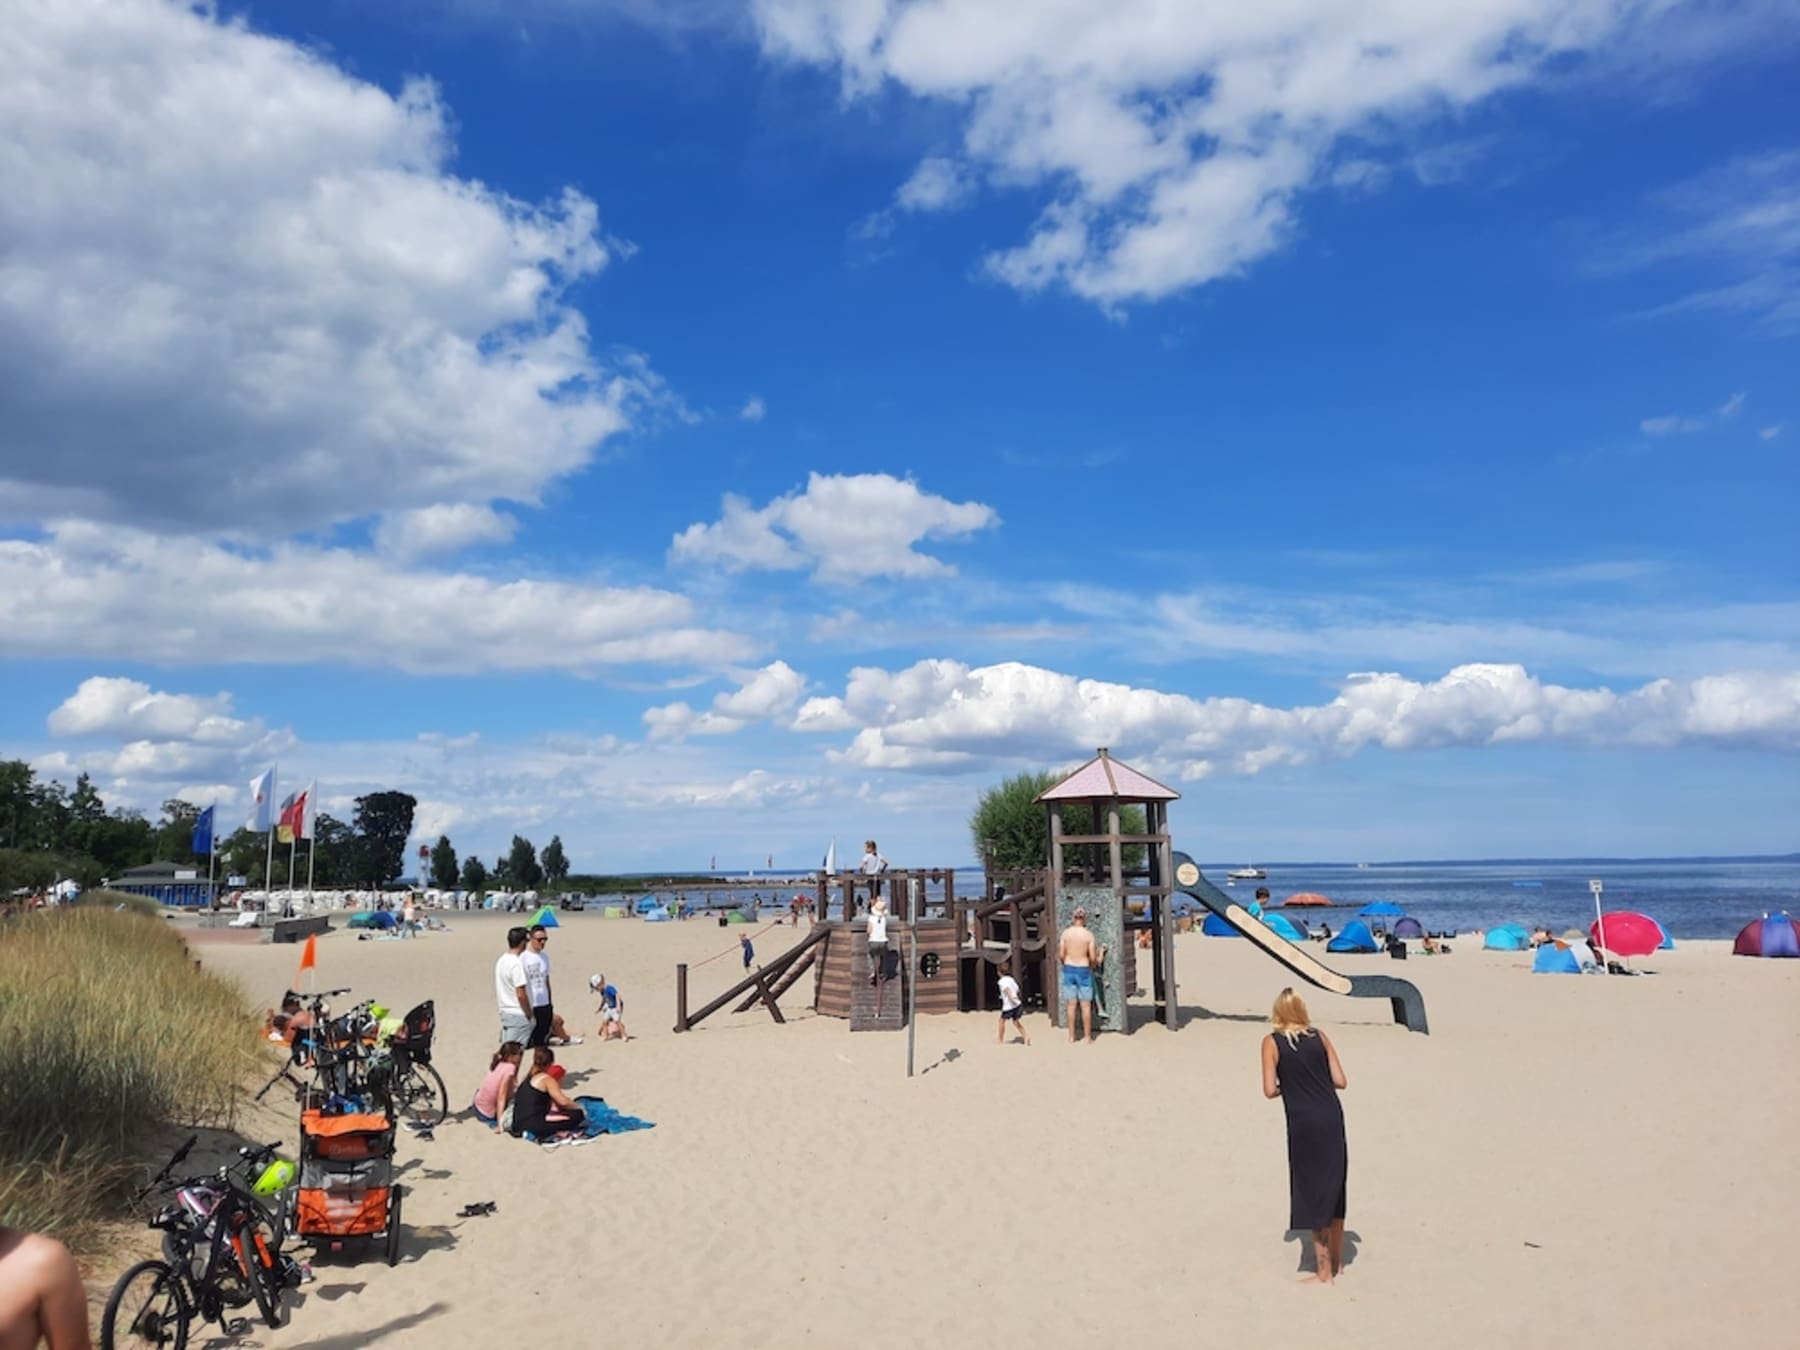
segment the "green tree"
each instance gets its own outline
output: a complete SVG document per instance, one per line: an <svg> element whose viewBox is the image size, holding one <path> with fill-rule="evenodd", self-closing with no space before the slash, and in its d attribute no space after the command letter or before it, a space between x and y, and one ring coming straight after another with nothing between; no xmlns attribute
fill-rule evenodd
<svg viewBox="0 0 1800 1350"><path fill-rule="evenodd" d="M69 797L62 838L56 844L63 852L93 855L97 834L108 819L105 804L88 774L84 772L78 776L76 787Z"/></svg>
<svg viewBox="0 0 1800 1350"><path fill-rule="evenodd" d="M402 876L405 865L405 848L412 829L417 800L411 794L395 791L384 791L356 798L355 830L360 844L357 862L365 871L365 879L378 885Z"/></svg>
<svg viewBox="0 0 1800 1350"><path fill-rule="evenodd" d="M34 773L26 761L0 761L0 847L19 849L25 847L26 836L33 828L34 799L33 795Z"/></svg>
<svg viewBox="0 0 1800 1350"><path fill-rule="evenodd" d="M982 794L968 823L976 856L986 859L988 842L992 842L994 866L1000 871L1049 867L1049 837L1048 809L1035 798L1065 776L1064 771L1026 771L1006 779ZM1064 833L1074 835L1101 833L1105 827L1104 814L1096 827L1091 810L1085 805L1064 806ZM1121 831L1126 834L1142 834L1148 831L1142 806L1128 805L1121 809ZM1148 853L1144 845L1125 845L1122 859L1129 870L1143 867Z"/></svg>
<svg viewBox="0 0 1800 1350"><path fill-rule="evenodd" d="M456 852L446 834L440 836L430 856L431 884L438 889L454 889L457 884L459 872Z"/></svg>
<svg viewBox="0 0 1800 1350"><path fill-rule="evenodd" d="M204 866L204 855L195 855L192 850L192 834L201 809L194 804L182 799L167 799L162 804L162 815L154 831L153 849L158 859L180 862L185 862L195 858ZM215 831L219 822L215 812ZM215 837L215 855L219 840Z"/></svg>
<svg viewBox="0 0 1800 1350"><path fill-rule="evenodd" d="M540 861L544 875L548 881L554 884L561 884L569 876L570 864L559 835L555 835L542 851Z"/></svg>
<svg viewBox="0 0 1800 1350"><path fill-rule="evenodd" d="M464 860L461 870L461 885L464 890L478 894L486 890L489 881L487 869L478 855L471 855Z"/></svg>
<svg viewBox="0 0 1800 1350"><path fill-rule="evenodd" d="M535 849L529 840L519 835L514 835L505 864L505 873L508 884L527 890L535 889L543 882L544 872L538 861Z"/></svg>
<svg viewBox="0 0 1800 1350"><path fill-rule="evenodd" d="M353 887L359 879L359 869L357 865L358 843L350 826L327 813L319 812L314 821L314 837L309 843L313 850L312 871L315 886L331 889Z"/></svg>

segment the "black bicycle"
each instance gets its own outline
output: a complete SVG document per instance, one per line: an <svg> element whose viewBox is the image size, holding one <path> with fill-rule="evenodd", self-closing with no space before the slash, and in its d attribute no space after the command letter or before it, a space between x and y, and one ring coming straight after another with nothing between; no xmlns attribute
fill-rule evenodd
<svg viewBox="0 0 1800 1350"><path fill-rule="evenodd" d="M176 1180L170 1177L197 1141L190 1136L137 1197L141 1201L156 1192L168 1197L149 1222L163 1233L163 1258L143 1261L124 1272L106 1303L101 1326L101 1347L150 1346L183 1350L192 1320L216 1321L226 1335L244 1329L244 1322L230 1314L253 1303L269 1327L280 1326L283 1293L304 1280L303 1268L280 1251L286 1223L283 1199L268 1209L254 1192L255 1181L239 1174L253 1168L260 1172L278 1163L275 1145L242 1147L237 1164L208 1175Z"/></svg>

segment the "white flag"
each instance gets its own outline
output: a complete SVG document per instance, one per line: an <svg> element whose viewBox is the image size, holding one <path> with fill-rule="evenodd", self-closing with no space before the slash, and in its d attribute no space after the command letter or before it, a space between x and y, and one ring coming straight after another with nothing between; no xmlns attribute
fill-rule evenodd
<svg viewBox="0 0 1800 1350"><path fill-rule="evenodd" d="M317 811L317 784L316 779L311 782L303 795L303 807L297 837L301 839L314 840Z"/></svg>
<svg viewBox="0 0 1800 1350"><path fill-rule="evenodd" d="M272 767L250 783L253 800L252 812L244 827L253 832L266 833L271 829L273 800L276 770Z"/></svg>

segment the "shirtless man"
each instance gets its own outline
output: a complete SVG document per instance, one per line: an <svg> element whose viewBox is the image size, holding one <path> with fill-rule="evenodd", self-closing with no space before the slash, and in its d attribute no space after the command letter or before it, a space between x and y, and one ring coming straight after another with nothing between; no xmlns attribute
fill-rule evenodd
<svg viewBox="0 0 1800 1350"><path fill-rule="evenodd" d="M1078 1039L1075 1020L1077 1004L1080 1010L1082 1033L1090 1043L1097 1035L1093 1023L1094 982L1096 970L1103 961L1104 951L1088 928L1085 907L1074 910L1072 925L1064 930L1059 940L1059 960L1061 964L1061 989L1069 1040L1072 1044Z"/></svg>
<svg viewBox="0 0 1800 1350"><path fill-rule="evenodd" d="M0 1226L0 1350L34 1350L42 1342L52 1350L91 1350L85 1291L74 1260L62 1243L45 1236Z"/></svg>

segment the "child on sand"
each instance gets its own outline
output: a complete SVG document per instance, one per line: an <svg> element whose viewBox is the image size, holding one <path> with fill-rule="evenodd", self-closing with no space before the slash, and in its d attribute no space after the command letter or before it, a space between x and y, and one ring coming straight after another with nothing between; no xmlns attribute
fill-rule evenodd
<svg viewBox="0 0 1800 1350"><path fill-rule="evenodd" d="M746 934L739 937L742 950L743 968L746 972L750 971L754 958L754 950L750 936Z"/></svg>
<svg viewBox="0 0 1800 1350"><path fill-rule="evenodd" d="M604 975L596 974L590 978L590 988L598 995L600 1002L597 1010L602 1018L599 1033L601 1040L614 1039L627 1040L629 1037L622 1019L623 999L616 987L606 982Z"/></svg>
<svg viewBox="0 0 1800 1350"><path fill-rule="evenodd" d="M1020 1042L1028 1047L1031 1043L1022 1021L1022 998L1019 985L1009 967L1003 967L998 983L1002 1006L997 1032L997 1043L1004 1043L1007 1023L1011 1021L1019 1033Z"/></svg>

